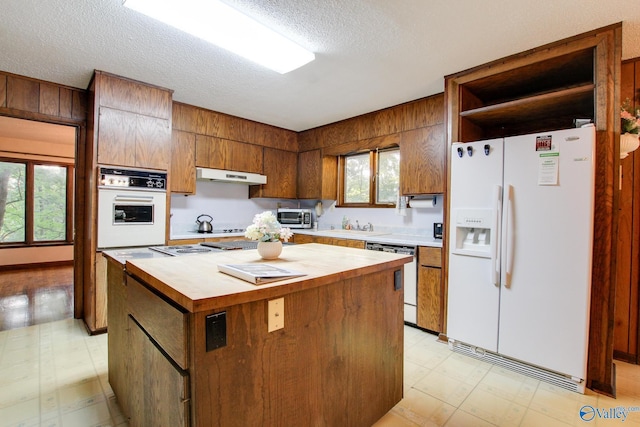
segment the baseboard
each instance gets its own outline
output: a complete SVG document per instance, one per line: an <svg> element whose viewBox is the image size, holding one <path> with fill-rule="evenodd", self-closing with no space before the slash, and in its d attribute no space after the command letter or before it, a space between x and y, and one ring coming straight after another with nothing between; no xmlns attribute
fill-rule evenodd
<svg viewBox="0 0 640 427"><path fill-rule="evenodd" d="M63 261L58 261L35 263L31 263L8 265L0 265L0 271L12 271L16 270L29 269L31 270L41 268L66 267L70 266L74 266L74 260L67 260Z"/></svg>
<svg viewBox="0 0 640 427"><path fill-rule="evenodd" d="M620 351L616 350L614 350L613 354L613 358L627 363L636 364L640 364L637 355Z"/></svg>

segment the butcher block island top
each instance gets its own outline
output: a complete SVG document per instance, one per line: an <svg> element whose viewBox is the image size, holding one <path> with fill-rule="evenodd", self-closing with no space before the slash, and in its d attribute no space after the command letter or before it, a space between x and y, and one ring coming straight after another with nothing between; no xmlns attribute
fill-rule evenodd
<svg viewBox="0 0 640 427"><path fill-rule="evenodd" d="M354 250L336 245L308 244L284 246L281 256L274 260L262 260L256 250L239 250L180 257L128 260L126 266L128 272L190 312L196 312L265 299L275 298L294 292L319 286L400 266L412 260L412 256L392 254L376 251ZM304 276L263 284L256 285L218 271L218 264L244 264L247 263L263 263L303 273Z"/></svg>
<svg viewBox="0 0 640 427"><path fill-rule="evenodd" d="M229 426L309 426L370 427L403 398L403 265L413 259L409 256L318 244L284 246L281 256L275 260L262 260L256 250L234 251L158 259L127 260L126 266L110 258L107 267L108 291L108 315L109 381L130 427L155 425L216 427ZM306 274L299 277L258 285L218 272L218 264L265 263Z"/></svg>

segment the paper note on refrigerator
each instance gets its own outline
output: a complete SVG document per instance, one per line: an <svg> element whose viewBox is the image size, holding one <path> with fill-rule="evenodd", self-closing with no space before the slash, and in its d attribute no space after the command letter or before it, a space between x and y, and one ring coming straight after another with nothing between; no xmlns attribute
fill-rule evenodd
<svg viewBox="0 0 640 427"><path fill-rule="evenodd" d="M558 185L559 154L558 152L548 152L539 154L538 177L538 185Z"/></svg>

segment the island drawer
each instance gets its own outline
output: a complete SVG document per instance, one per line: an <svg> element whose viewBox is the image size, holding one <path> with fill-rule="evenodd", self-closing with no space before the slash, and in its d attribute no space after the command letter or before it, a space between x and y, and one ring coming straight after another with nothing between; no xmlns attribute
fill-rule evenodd
<svg viewBox="0 0 640 427"><path fill-rule="evenodd" d="M188 319L187 315L157 295L131 276L127 276L128 298L128 304L129 312L134 319L173 360L177 365L186 370L188 366L187 341L187 325Z"/></svg>

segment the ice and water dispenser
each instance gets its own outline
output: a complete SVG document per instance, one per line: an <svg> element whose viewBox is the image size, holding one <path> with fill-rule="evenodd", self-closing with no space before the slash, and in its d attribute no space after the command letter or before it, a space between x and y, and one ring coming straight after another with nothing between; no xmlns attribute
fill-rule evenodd
<svg viewBox="0 0 640 427"><path fill-rule="evenodd" d="M454 246L451 251L458 254L491 258L492 239L495 238L492 230L494 226L493 215L492 209L456 209L454 212L455 224L454 231L455 235L452 240Z"/></svg>

